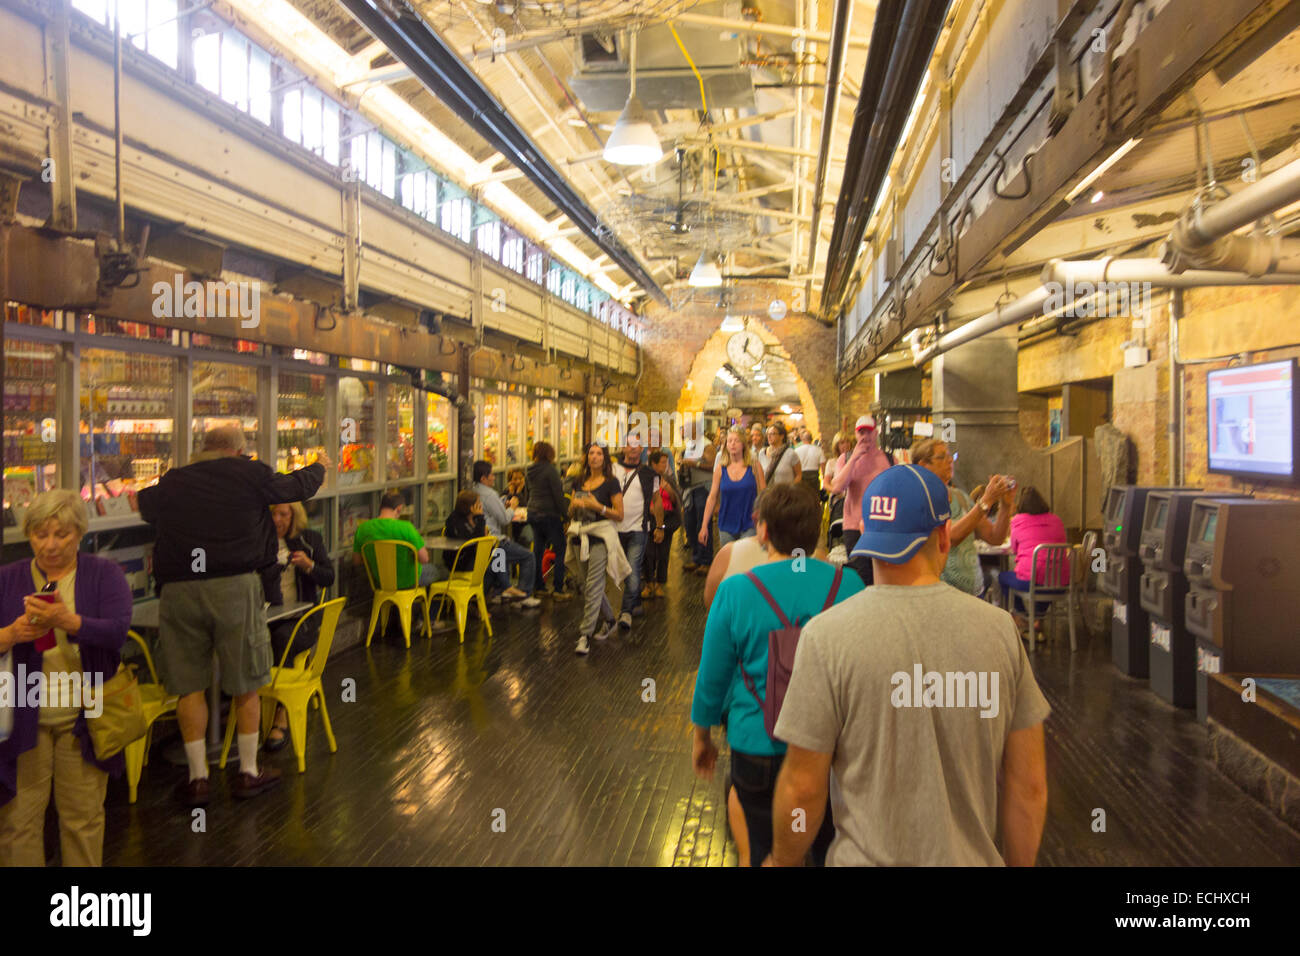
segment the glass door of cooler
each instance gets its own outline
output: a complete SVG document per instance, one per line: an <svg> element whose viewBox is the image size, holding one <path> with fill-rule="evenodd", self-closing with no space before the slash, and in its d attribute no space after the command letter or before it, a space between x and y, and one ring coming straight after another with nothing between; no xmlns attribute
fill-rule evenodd
<svg viewBox="0 0 1300 956"><path fill-rule="evenodd" d="M505 397L506 407L506 428L505 457L501 467L505 468L516 466L520 463L522 431L523 423L523 398L518 395L509 395Z"/></svg>
<svg viewBox="0 0 1300 956"><path fill-rule="evenodd" d="M483 398L482 429L482 457L496 468L501 465L502 415L502 396L495 393L485 393Z"/></svg>
<svg viewBox="0 0 1300 956"><path fill-rule="evenodd" d="M256 459L260 426L259 403L259 369L255 366L212 361L194 361L192 367L192 395L193 409L191 423L194 453L201 451L203 435L210 429L222 425L237 425L244 431L246 442L245 453Z"/></svg>
<svg viewBox="0 0 1300 956"><path fill-rule="evenodd" d="M177 369L175 358L149 354L129 353L100 349L83 349L80 354L80 481L83 498L94 502L95 513L116 518L135 511L134 493L153 484L175 464L176 379Z"/></svg>
<svg viewBox="0 0 1300 956"><path fill-rule="evenodd" d="M384 480L390 482L415 477L415 391L411 386L389 381L385 386L386 467Z"/></svg>
<svg viewBox="0 0 1300 956"><path fill-rule="evenodd" d="M58 482L57 466L58 444L55 382L58 376L59 345L8 339L5 344L5 370L3 400L3 502L5 526L21 525L27 508L37 494L56 487Z"/></svg>
<svg viewBox="0 0 1300 956"><path fill-rule="evenodd" d="M313 463L325 449L326 392L329 379L325 375L282 370L278 374L276 452L276 470L283 473L293 471Z"/></svg>
<svg viewBox="0 0 1300 956"><path fill-rule="evenodd" d="M341 376L338 387L338 411L340 430L338 469L340 487L348 487L377 482L376 443L376 381L350 376Z"/></svg>

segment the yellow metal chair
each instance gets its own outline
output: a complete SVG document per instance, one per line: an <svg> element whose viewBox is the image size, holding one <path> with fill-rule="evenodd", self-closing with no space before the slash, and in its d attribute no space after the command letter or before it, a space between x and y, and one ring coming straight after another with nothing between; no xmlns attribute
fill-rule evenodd
<svg viewBox="0 0 1300 956"><path fill-rule="evenodd" d="M362 547L363 563L373 591L372 610L365 643L369 648L378 621L382 630L386 630L391 605L397 606L406 648L410 648L411 616L414 603L422 600L426 633L430 631L429 594L418 585L419 565L417 548L404 541L381 540L366 542ZM398 588L397 556L400 548L410 552L416 583L414 587Z"/></svg>
<svg viewBox="0 0 1300 956"><path fill-rule="evenodd" d="M143 654L152 682L139 685L146 725L145 735L127 745L124 751L130 804L136 802L138 785L144 767L147 763L153 723L167 714L176 712L179 697L168 694L160 682L146 641L134 631L128 631L128 637L136 642Z"/></svg>
<svg viewBox="0 0 1300 956"><path fill-rule="evenodd" d="M296 624L280 661L271 671L271 682L258 691L262 705L260 738L264 739L272 727L277 704L283 704L289 716L289 731L300 774L305 772L306 727L309 704L318 702L330 752L337 752L337 746L328 715L321 678L332 644L340 615L347 598L338 598L311 608ZM315 648L297 653L294 666L284 666L292 651L294 641L303 625L312 615L321 615L319 636ZM219 767L224 769L236 730L236 722L233 712L228 721Z"/></svg>
<svg viewBox="0 0 1300 956"><path fill-rule="evenodd" d="M434 619L440 618L445 602L449 599L454 603L460 643L464 643L464 635L470 600L476 601L480 615L490 636L492 629L484 592L485 576L491 562L496 540L493 536L484 536L467 541L458 549L452 567L459 567L462 554L473 553L473 568L468 571L453 571L448 580L432 583L429 588L429 598L436 596L440 599L438 611Z"/></svg>

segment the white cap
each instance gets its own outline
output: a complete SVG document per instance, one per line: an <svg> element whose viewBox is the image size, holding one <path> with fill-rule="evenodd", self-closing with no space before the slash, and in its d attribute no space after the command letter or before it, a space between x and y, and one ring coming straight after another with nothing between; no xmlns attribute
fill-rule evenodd
<svg viewBox="0 0 1300 956"><path fill-rule="evenodd" d="M873 418L867 414L859 418L855 425L855 431L865 428L873 430L877 427Z"/></svg>

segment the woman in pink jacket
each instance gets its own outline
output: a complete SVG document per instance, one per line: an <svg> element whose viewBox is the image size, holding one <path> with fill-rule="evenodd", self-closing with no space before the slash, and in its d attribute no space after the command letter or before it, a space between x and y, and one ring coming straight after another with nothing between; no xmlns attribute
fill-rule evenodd
<svg viewBox="0 0 1300 956"><path fill-rule="evenodd" d="M1045 579L1046 569L1043 555L1039 556L1037 568L1031 569L1034 549L1041 544L1068 544L1063 519L1051 512L1043 496L1032 485L1021 486L1010 524L1010 545L1016 559L1015 571L1003 571L999 576L999 582L1005 595L1011 591L1028 592L1032 573L1037 584L1042 585ZM1036 614L1045 612L1047 605L1040 601ZM1064 569L1065 578L1063 583L1068 583L1069 568L1068 563Z"/></svg>

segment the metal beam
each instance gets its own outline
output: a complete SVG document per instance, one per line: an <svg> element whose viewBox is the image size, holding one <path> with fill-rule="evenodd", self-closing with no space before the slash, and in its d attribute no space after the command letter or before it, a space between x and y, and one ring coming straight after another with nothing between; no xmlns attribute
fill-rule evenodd
<svg viewBox="0 0 1300 956"><path fill-rule="evenodd" d="M400 61L410 67L423 86L526 174L545 196L582 228L583 232L615 261L654 298L668 307L668 297L620 240L602 228L598 217L480 80L409 5L392 0L340 0L358 21ZM395 18L389 14L395 9L400 14Z"/></svg>
<svg viewBox="0 0 1300 956"><path fill-rule="evenodd" d="M54 0L52 16L42 27L46 70L45 94L51 105L50 114L53 121L48 128L48 156L43 163L42 178L50 184L52 208L49 225L60 230L73 231L77 230L75 176L73 167L72 128L70 109L70 60L72 53L70 43L70 0Z"/></svg>

